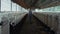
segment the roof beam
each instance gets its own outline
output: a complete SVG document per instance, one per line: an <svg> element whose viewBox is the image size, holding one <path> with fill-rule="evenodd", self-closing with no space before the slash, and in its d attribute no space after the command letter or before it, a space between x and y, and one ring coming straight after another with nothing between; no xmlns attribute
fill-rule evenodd
<svg viewBox="0 0 60 34"><path fill-rule="evenodd" d="M34 1L31 6L35 6L35 5L38 1L39 0L34 0Z"/></svg>

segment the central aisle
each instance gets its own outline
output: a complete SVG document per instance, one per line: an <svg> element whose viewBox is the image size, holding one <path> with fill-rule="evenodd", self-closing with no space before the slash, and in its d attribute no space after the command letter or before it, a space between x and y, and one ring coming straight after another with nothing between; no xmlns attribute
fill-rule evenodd
<svg viewBox="0 0 60 34"><path fill-rule="evenodd" d="M42 27L43 23L42 25L38 23L40 23L33 15L32 17L32 21L31 19L32 23L31 25L29 22L29 18L28 16L26 20L25 20L21 30L20 34L48 34L48 32L43 31L44 27L43 25ZM39 25L38 26L38 24L39 24Z"/></svg>

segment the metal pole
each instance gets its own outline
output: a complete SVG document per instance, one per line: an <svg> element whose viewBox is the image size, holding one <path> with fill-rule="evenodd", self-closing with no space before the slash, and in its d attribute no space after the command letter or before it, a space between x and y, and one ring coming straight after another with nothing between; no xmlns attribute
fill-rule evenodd
<svg viewBox="0 0 60 34"><path fill-rule="evenodd" d="M16 12L17 10L17 3L16 5Z"/></svg>
<svg viewBox="0 0 60 34"><path fill-rule="evenodd" d="M12 0L11 2L11 12L12 10Z"/></svg>
<svg viewBox="0 0 60 34"><path fill-rule="evenodd" d="M0 1L0 13L1 11L1 0Z"/></svg>

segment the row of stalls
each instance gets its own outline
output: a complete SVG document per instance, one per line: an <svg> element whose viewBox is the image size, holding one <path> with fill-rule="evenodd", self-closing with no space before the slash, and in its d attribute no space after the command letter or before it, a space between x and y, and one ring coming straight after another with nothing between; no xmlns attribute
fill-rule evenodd
<svg viewBox="0 0 60 34"><path fill-rule="evenodd" d="M10 32L8 31L10 31L9 27L10 29L10 23L13 27L14 26L20 22L21 20L27 13L25 12L19 13L21 12L0 12L0 34L9 34ZM11 24L14 23L14 25Z"/></svg>
<svg viewBox="0 0 60 34"><path fill-rule="evenodd" d="M51 28L51 30L55 31L55 34L60 34L60 13L58 12L43 12L37 13L39 12L33 14L35 15L35 16L45 24Z"/></svg>

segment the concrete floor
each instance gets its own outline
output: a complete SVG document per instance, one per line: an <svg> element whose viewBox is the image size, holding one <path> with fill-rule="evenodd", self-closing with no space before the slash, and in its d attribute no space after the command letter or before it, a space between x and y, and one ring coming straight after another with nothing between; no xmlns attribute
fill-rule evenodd
<svg viewBox="0 0 60 34"><path fill-rule="evenodd" d="M32 25L29 21L29 20L28 16L26 20L25 20L22 28L20 34L47 34L49 33L42 30L44 27L45 26L38 26L37 22L38 24L39 22L39 20L38 22L36 18L32 16L32 21L31 19L32 23Z"/></svg>

